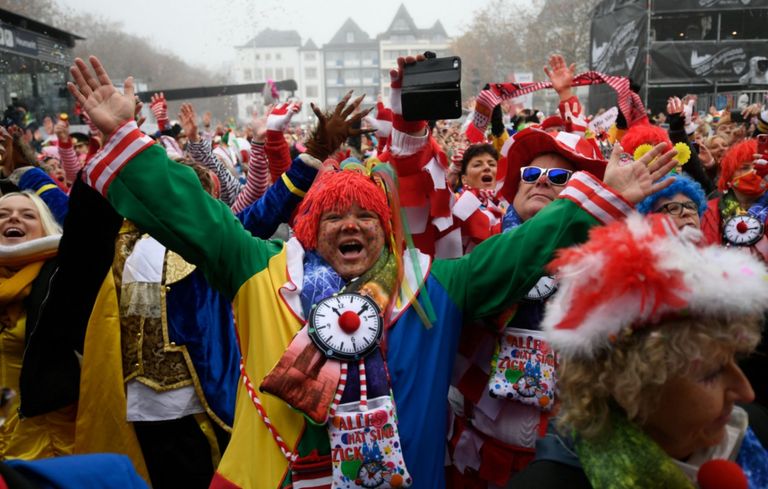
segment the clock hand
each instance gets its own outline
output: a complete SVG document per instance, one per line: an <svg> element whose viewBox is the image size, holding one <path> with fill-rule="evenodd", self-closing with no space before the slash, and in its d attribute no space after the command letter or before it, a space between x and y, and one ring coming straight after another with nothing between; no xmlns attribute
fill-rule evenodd
<svg viewBox="0 0 768 489"><path fill-rule="evenodd" d="M341 315L341 313L335 308L331 307L331 310L335 313L340 317Z"/></svg>
<svg viewBox="0 0 768 489"><path fill-rule="evenodd" d="M360 316L369 308L369 304L368 303L364 303L364 304L357 314Z"/></svg>

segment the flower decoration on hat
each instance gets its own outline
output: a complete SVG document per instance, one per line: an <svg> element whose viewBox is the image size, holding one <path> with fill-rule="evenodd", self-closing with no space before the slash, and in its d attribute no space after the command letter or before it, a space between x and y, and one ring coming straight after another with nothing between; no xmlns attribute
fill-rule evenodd
<svg viewBox="0 0 768 489"><path fill-rule="evenodd" d="M698 247L695 242L699 232L689 230L679 233L666 216L652 215L644 218L637 213L624 221L592 229L588 243L561 251L548 268L559 280L559 291L548 303L542 326L553 348L566 357L592 357L607 349L618 339L637 330L655 325L666 319L691 315L728 318L761 314L768 309L768 271L761 261L742 251L715 246Z"/></svg>
<svg viewBox="0 0 768 489"><path fill-rule="evenodd" d="M674 149L677 151L677 155L673 158L678 162L677 169L678 170L690 160L691 154L690 148L687 143L679 142L674 145ZM653 149L653 145L647 144L642 144L636 148L633 154L633 159L636 161L643 157L648 152ZM649 162L649 165L653 163L653 161Z"/></svg>

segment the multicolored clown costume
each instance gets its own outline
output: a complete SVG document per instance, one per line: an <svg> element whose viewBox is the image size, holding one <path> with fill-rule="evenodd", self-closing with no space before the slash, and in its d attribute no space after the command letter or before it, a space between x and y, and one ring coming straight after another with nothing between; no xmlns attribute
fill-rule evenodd
<svg viewBox="0 0 768 489"><path fill-rule="evenodd" d="M313 250L296 238L286 242L258 240L247 233L226 206L204 194L192 170L169 161L165 152L140 132L133 122L127 122L110 137L101 153L87 166L84 178L122 213L204 272L211 284L233 300L236 326L242 354L242 374L231 441L221 461L212 488L288 488L292 482L291 462L301 456L304 461L331 453L327 427L314 425L278 398L256 392L255 388L278 362L306 321L301 292L306 285L307 258ZM489 239L477 246L471 254L456 260L432 260L422 253L403 252L402 277L396 285L399 291L385 317L385 360L395 404L403 458L412 479L412 487L444 487L444 441L447 422L445 404L453 359L457 349L460 330L465 321L494 314L521 297L531 288L555 250L585 239L589 229L597 224L623 218L631 207L620 197L588 173L577 173L558 201L515 230ZM426 327L417 311L430 304L437 321ZM330 481L322 474L314 487L329 487ZM309 191L304 202L313 200L312 193L323 193L323 185ZM370 192L382 190L368 182Z"/></svg>

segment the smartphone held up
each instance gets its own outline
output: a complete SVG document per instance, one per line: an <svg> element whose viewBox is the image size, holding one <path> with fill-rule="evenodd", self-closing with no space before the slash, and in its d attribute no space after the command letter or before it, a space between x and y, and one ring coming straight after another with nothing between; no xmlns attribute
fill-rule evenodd
<svg viewBox="0 0 768 489"><path fill-rule="evenodd" d="M461 95L461 59L455 56L451 57L436 58L434 53L426 52L424 61L406 65L404 69L401 95L403 115L404 119L409 121L422 120L457 119L462 116Z"/></svg>

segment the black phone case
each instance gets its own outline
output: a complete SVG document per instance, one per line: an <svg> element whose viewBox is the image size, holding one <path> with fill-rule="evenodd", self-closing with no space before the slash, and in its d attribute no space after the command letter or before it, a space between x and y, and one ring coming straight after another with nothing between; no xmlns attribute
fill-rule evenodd
<svg viewBox="0 0 768 489"><path fill-rule="evenodd" d="M435 58L404 66L404 71L401 95L403 114L404 119L411 121L422 120L455 119L461 117L462 112L461 101L461 58L455 57Z"/></svg>

